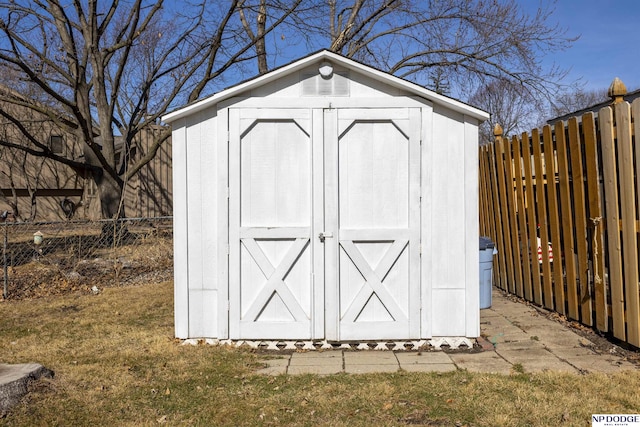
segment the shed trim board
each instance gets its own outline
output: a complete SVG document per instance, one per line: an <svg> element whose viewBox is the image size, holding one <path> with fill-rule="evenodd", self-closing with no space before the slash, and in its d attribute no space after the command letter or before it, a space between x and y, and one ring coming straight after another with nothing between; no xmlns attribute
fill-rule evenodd
<svg viewBox="0 0 640 427"><path fill-rule="evenodd" d="M477 127L486 113L335 54L323 51L165 116L173 127L175 306L175 331L177 338L208 338L242 340L313 340L348 341L419 339L438 337L478 337L479 331L478 203ZM313 68L327 61L341 70L343 96L298 96L295 87Z"/></svg>

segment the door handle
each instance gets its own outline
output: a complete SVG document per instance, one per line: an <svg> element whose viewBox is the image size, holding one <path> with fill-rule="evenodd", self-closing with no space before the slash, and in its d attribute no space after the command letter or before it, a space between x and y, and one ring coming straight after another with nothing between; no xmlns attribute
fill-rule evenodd
<svg viewBox="0 0 640 427"><path fill-rule="evenodd" d="M326 238L331 238L333 237L333 233L329 232L320 232L318 236L319 240L324 243Z"/></svg>

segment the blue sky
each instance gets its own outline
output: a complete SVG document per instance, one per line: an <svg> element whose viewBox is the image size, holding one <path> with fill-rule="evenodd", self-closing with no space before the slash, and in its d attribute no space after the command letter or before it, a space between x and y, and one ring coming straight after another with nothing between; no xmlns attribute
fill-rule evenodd
<svg viewBox="0 0 640 427"><path fill-rule="evenodd" d="M569 50L547 56L544 61L554 62L564 68L570 68L569 81L581 78L585 85L585 89L595 89L608 88L614 77L619 77L625 84L629 90L640 88L640 0L558 0L552 20L568 30L566 35L580 37ZM535 0L518 0L526 8L537 9L539 3Z"/></svg>

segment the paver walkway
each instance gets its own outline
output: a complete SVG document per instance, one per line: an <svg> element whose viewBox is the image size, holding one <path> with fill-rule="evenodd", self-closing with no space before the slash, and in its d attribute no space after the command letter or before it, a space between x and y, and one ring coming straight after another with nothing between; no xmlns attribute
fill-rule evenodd
<svg viewBox="0 0 640 427"><path fill-rule="evenodd" d="M484 339L484 351L448 353L441 351L412 352L396 351L360 351L338 350L299 352L264 361L267 367L258 372L271 375L312 373L317 374L390 372L401 370L412 372L442 372L464 369L475 372L510 374L514 371L537 372L547 370L577 373L600 372L609 373L639 369L635 365L614 354L597 352L592 343L561 324L547 318L531 307L505 298L499 291L494 289L492 307L481 311L481 332Z"/></svg>

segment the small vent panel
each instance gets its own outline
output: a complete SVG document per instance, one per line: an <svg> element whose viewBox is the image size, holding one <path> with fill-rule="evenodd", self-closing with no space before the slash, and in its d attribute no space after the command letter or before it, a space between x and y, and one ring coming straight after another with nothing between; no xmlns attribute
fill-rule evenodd
<svg viewBox="0 0 640 427"><path fill-rule="evenodd" d="M330 78L324 78L318 74L306 74L302 76L302 96L349 96L349 79L348 72L334 72Z"/></svg>

